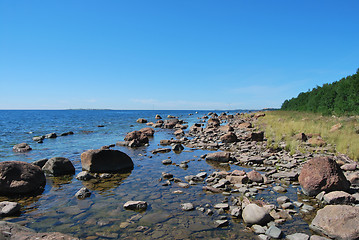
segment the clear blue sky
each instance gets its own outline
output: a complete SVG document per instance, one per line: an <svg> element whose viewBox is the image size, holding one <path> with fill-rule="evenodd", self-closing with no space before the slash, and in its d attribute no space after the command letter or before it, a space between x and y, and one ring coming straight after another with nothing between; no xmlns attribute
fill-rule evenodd
<svg viewBox="0 0 359 240"><path fill-rule="evenodd" d="M144 109L255 109L269 107L280 107L283 101L324 83L330 83L348 75L354 74L359 66L359 1L277 0L242 0L160 0L105 0L60 0L54 1L0 0L0 109L56 109L79 108Z"/></svg>

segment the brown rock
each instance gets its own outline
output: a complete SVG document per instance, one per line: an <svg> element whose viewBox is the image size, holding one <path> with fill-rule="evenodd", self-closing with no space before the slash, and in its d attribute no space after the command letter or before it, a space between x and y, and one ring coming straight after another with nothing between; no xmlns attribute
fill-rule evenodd
<svg viewBox="0 0 359 240"><path fill-rule="evenodd" d="M161 116L157 114L155 117L155 119L162 119L162 117Z"/></svg>
<svg viewBox="0 0 359 240"><path fill-rule="evenodd" d="M341 191L335 191L325 194L323 198L325 203L330 204L348 204L355 203L356 199L351 195L348 193Z"/></svg>
<svg viewBox="0 0 359 240"><path fill-rule="evenodd" d="M333 125L330 130L330 132L334 132L342 128L342 124L340 123Z"/></svg>
<svg viewBox="0 0 359 240"><path fill-rule="evenodd" d="M310 138L307 142L309 143L307 144L310 144L312 146L322 146L326 145L326 142L319 136L315 137Z"/></svg>
<svg viewBox="0 0 359 240"><path fill-rule="evenodd" d="M258 119L258 118L266 116L265 115L265 113L261 112L257 113L254 115L254 118Z"/></svg>
<svg viewBox="0 0 359 240"><path fill-rule="evenodd" d="M221 126L220 125L219 130L225 132L230 132L234 131L233 127L227 124L227 125Z"/></svg>
<svg viewBox="0 0 359 240"><path fill-rule="evenodd" d="M294 139L305 142L309 139L308 138L305 133L299 133L295 135L294 138Z"/></svg>
<svg viewBox="0 0 359 240"><path fill-rule="evenodd" d="M148 138L146 134L140 131L133 131L129 133L128 133L124 139L125 141L129 141L136 140L140 146L143 145L144 145L149 142Z"/></svg>
<svg viewBox="0 0 359 240"><path fill-rule="evenodd" d="M181 129L177 130L174 132L174 136L175 135L177 136L184 135L184 131Z"/></svg>
<svg viewBox="0 0 359 240"><path fill-rule="evenodd" d="M246 122L239 124L238 127L239 128L241 129L252 128L252 124L248 122Z"/></svg>
<svg viewBox="0 0 359 240"><path fill-rule="evenodd" d="M345 171L355 171L357 168L358 164L356 163L350 163L346 164L345 163L342 167L341 165L341 169Z"/></svg>
<svg viewBox="0 0 359 240"><path fill-rule="evenodd" d="M247 176L237 176L229 175L225 177L227 178L226 179L232 183L233 184L244 184L248 183L248 179L249 180Z"/></svg>
<svg viewBox="0 0 359 240"><path fill-rule="evenodd" d="M254 170L248 173L247 174L249 180L253 182L262 183L264 180L262 175L258 172Z"/></svg>
<svg viewBox="0 0 359 240"><path fill-rule="evenodd" d="M245 139L247 141L263 141L264 139L264 132L252 132L248 134Z"/></svg>
<svg viewBox="0 0 359 240"><path fill-rule="evenodd" d="M25 152L32 150L32 148L26 143L19 143L21 144L17 144L13 146L13 151L16 152L22 153Z"/></svg>
<svg viewBox="0 0 359 240"><path fill-rule="evenodd" d="M16 161L7 161L3 162L0 162L0 195L21 194L28 194L37 193L41 192L44 188L46 183L46 179L44 173L41 168L32 164L24 162Z"/></svg>
<svg viewBox="0 0 359 240"><path fill-rule="evenodd" d="M230 153L228 152L217 152L208 154L207 153L206 160L222 162L229 162L231 159Z"/></svg>
<svg viewBox="0 0 359 240"><path fill-rule="evenodd" d="M133 163L130 157L126 154L120 151L116 150L102 150L89 150L81 154L81 162L83 170L91 172L127 172L133 169Z"/></svg>
<svg viewBox="0 0 359 240"><path fill-rule="evenodd" d="M359 186L359 173L353 173L351 174L347 177L348 181L352 184L350 185Z"/></svg>
<svg viewBox="0 0 359 240"><path fill-rule="evenodd" d="M140 133L141 132L147 136L151 136L152 137L154 135L155 131L153 128L147 127L148 128L144 128L140 129Z"/></svg>
<svg viewBox="0 0 359 240"><path fill-rule="evenodd" d="M246 175L246 172L242 170L236 170L238 169L234 170L233 170L231 174L231 175L236 176L242 176Z"/></svg>
<svg viewBox="0 0 359 240"><path fill-rule="evenodd" d="M237 142L238 140L237 136L233 132L229 132L220 137L220 140L224 143L230 143Z"/></svg>
<svg viewBox="0 0 359 240"><path fill-rule="evenodd" d="M139 123L147 123L147 120L143 118L139 118L139 120L138 118L136 122Z"/></svg>
<svg viewBox="0 0 359 240"><path fill-rule="evenodd" d="M60 176L70 174L75 174L75 169L72 163L69 159L62 157L56 157L52 158L47 161L46 162L42 168L43 171L47 174L49 174L53 176Z"/></svg>
<svg viewBox="0 0 359 240"><path fill-rule="evenodd" d="M323 233L331 238L348 240L355 239L359 239L359 207L350 206L346 205L328 205L318 211L310 226L310 228L316 231Z"/></svg>
<svg viewBox="0 0 359 240"><path fill-rule="evenodd" d="M207 122L207 127L216 127L220 126L220 120L217 118L210 118Z"/></svg>
<svg viewBox="0 0 359 240"><path fill-rule="evenodd" d="M305 194L310 196L314 196L323 191L329 192L330 191L342 190L344 191L349 189L350 184L345 177L342 171L338 165L333 159L326 157L318 157L312 159L304 164L299 177L299 182L302 188L302 190Z"/></svg>

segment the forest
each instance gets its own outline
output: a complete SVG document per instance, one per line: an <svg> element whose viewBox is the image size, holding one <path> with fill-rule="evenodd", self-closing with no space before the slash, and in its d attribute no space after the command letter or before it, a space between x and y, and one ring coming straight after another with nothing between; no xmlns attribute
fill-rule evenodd
<svg viewBox="0 0 359 240"><path fill-rule="evenodd" d="M346 115L359 115L359 67L356 73L352 75L348 76L330 84L325 84L322 86L318 86L306 92L302 92L295 98L289 100L285 100L281 107L282 110L286 110L301 111L309 112L320 113L324 115L335 115L339 116Z"/></svg>

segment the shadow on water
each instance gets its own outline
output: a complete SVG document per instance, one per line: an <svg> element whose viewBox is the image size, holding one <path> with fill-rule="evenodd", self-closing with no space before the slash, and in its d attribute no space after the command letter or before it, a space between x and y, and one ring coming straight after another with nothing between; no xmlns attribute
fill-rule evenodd
<svg viewBox="0 0 359 240"><path fill-rule="evenodd" d="M111 176L102 178L98 178L92 179L88 181L84 181L82 182L83 186L87 188L91 191L94 191L100 194L107 193L105 192L111 191L120 186L123 181L130 176L132 171L128 173L116 174L111 174Z"/></svg>

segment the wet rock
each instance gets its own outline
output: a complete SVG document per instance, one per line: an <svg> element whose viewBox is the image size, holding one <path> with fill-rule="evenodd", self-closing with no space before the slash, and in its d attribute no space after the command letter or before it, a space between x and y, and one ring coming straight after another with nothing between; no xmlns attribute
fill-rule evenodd
<svg viewBox="0 0 359 240"><path fill-rule="evenodd" d="M260 225L264 225L268 223L271 219L270 215L267 213L266 209L255 204L251 203L244 208L242 213L242 217L245 222L250 225L256 224Z"/></svg>
<svg viewBox="0 0 359 240"><path fill-rule="evenodd" d="M310 228L316 231L323 233L331 238L340 239L359 239L359 207L350 206L346 205L328 205L318 211L310 226Z"/></svg>
<svg viewBox="0 0 359 240"><path fill-rule="evenodd" d="M91 192L85 187L84 187L80 189L75 195L76 198L80 199L84 199L91 196Z"/></svg>
<svg viewBox="0 0 359 240"><path fill-rule="evenodd" d="M65 136L72 135L75 133L71 131L68 131L70 132L66 132L59 135L61 136ZM103 126L103 125L102 124L102 126Z"/></svg>
<svg viewBox="0 0 359 240"><path fill-rule="evenodd" d="M15 223L6 222L4 221L0 221L0 239L19 239L24 240L37 239L50 240L54 239L69 240L79 240L79 239L69 235L57 232L46 232L36 233L34 230L27 228Z"/></svg>
<svg viewBox="0 0 359 240"><path fill-rule="evenodd" d="M152 154L163 153L167 153L171 151L171 149L167 148L160 148L156 149L150 152L154 153Z"/></svg>
<svg viewBox="0 0 359 240"><path fill-rule="evenodd" d="M257 234L264 234L267 229L268 228L255 224L251 226L252 231Z"/></svg>
<svg viewBox="0 0 359 240"><path fill-rule="evenodd" d="M46 134L45 137L45 138L49 139L53 138L57 138L57 134L55 133L48 133L50 134Z"/></svg>
<svg viewBox="0 0 359 240"><path fill-rule="evenodd" d="M220 203L215 205L214 204L214 208L218 209L222 209L227 210L229 209L229 207L228 203Z"/></svg>
<svg viewBox="0 0 359 240"><path fill-rule="evenodd" d="M190 185L187 183L180 182L176 184L179 185L177 186L184 188L189 188Z"/></svg>
<svg viewBox="0 0 359 240"><path fill-rule="evenodd" d="M302 188L303 193L310 196L314 196L323 191L331 191L342 190L344 191L349 189L350 183L346 178L343 173L339 166L332 158L326 157L318 157L312 159L304 164L299 177L299 182Z"/></svg>
<svg viewBox="0 0 359 240"><path fill-rule="evenodd" d="M184 147L180 144L173 144L172 146L172 150L176 152L180 152L180 151L184 150Z"/></svg>
<svg viewBox="0 0 359 240"><path fill-rule="evenodd" d="M93 174L92 176L88 171L81 171L81 172L77 174L76 179L84 181L87 181L94 178Z"/></svg>
<svg viewBox="0 0 359 240"><path fill-rule="evenodd" d="M189 211L194 210L194 205L191 203L183 203L185 204L181 204L181 209L185 211Z"/></svg>
<svg viewBox="0 0 359 240"><path fill-rule="evenodd" d="M276 239L280 238L282 234L282 231L277 227L273 225L271 226L266 230L265 234L270 237Z"/></svg>
<svg viewBox="0 0 359 240"><path fill-rule="evenodd" d="M13 146L13 151L16 152L21 153L26 152L32 150L32 148L26 143L19 143L21 144L17 144Z"/></svg>
<svg viewBox="0 0 359 240"><path fill-rule="evenodd" d="M33 141L38 142L42 142L44 140L45 136L36 136L32 138Z"/></svg>
<svg viewBox="0 0 359 240"><path fill-rule="evenodd" d="M221 193L222 191L223 190L210 186L203 186L202 189L203 191L207 191L215 193Z"/></svg>
<svg viewBox="0 0 359 240"><path fill-rule="evenodd" d="M2 217L11 216L16 214L20 212L21 206L16 202L3 201L1 202L0 203L0 217Z"/></svg>
<svg viewBox="0 0 359 240"><path fill-rule="evenodd" d="M43 171L39 167L29 163L17 161L7 161L3 162L0 162L0 195L19 194L32 194L41 192L44 188L46 183L46 179Z"/></svg>
<svg viewBox="0 0 359 240"><path fill-rule="evenodd" d="M158 113L155 117L155 119L162 119L162 118Z"/></svg>
<svg viewBox="0 0 359 240"><path fill-rule="evenodd" d="M170 159L164 159L166 160L162 160L162 164L167 165L172 164L172 160Z"/></svg>
<svg viewBox="0 0 359 240"><path fill-rule="evenodd" d="M106 172L128 172L132 170L134 165L130 157L126 154L120 151L116 150L112 150L108 149L109 150L89 150L81 154L81 162L83 170L91 172L99 172L97 173Z"/></svg>
<svg viewBox="0 0 359 240"><path fill-rule="evenodd" d="M41 168L43 167L48 160L47 158L43 159L37 160L33 162L32 163L32 164L37 166Z"/></svg>
<svg viewBox="0 0 359 240"><path fill-rule="evenodd" d="M356 202L356 200L353 196L348 193L341 191L334 191L329 193L328 193L323 196L323 199L326 204L351 204Z"/></svg>
<svg viewBox="0 0 359 240"><path fill-rule="evenodd" d="M307 234L301 233L294 233L296 234L291 234L286 236L286 239L291 240L309 240L309 236Z"/></svg>
<svg viewBox="0 0 359 240"><path fill-rule="evenodd" d="M166 179L170 179L173 178L173 174L168 173L164 172L162 172L162 178Z"/></svg>
<svg viewBox="0 0 359 240"><path fill-rule="evenodd" d="M147 123L147 120L143 118L140 118L135 121L138 123Z"/></svg>
<svg viewBox="0 0 359 240"><path fill-rule="evenodd" d="M148 128L144 128L140 129L140 133L141 131L144 135L152 137L153 135L154 137L155 130L153 128L147 127Z"/></svg>
<svg viewBox="0 0 359 240"><path fill-rule="evenodd" d="M53 158L52 158L47 161L46 162L42 168L43 171L48 174L52 176L60 176L70 174L75 174L75 169L72 163L69 159L62 157L55 157Z"/></svg>
<svg viewBox="0 0 359 240"><path fill-rule="evenodd" d="M217 152L208 154L207 153L206 160L212 161L225 162L229 162L231 160L231 156L229 152Z"/></svg>
<svg viewBox="0 0 359 240"><path fill-rule="evenodd" d="M124 140L128 142L132 142L133 147L137 147L142 146L148 143L149 141L148 136L144 133L140 131L132 131L125 136Z"/></svg>
<svg viewBox="0 0 359 240"><path fill-rule="evenodd" d="M147 202L143 201L129 201L127 202L123 205L124 209L135 210L139 210L143 211L146 210L148 205Z"/></svg>

